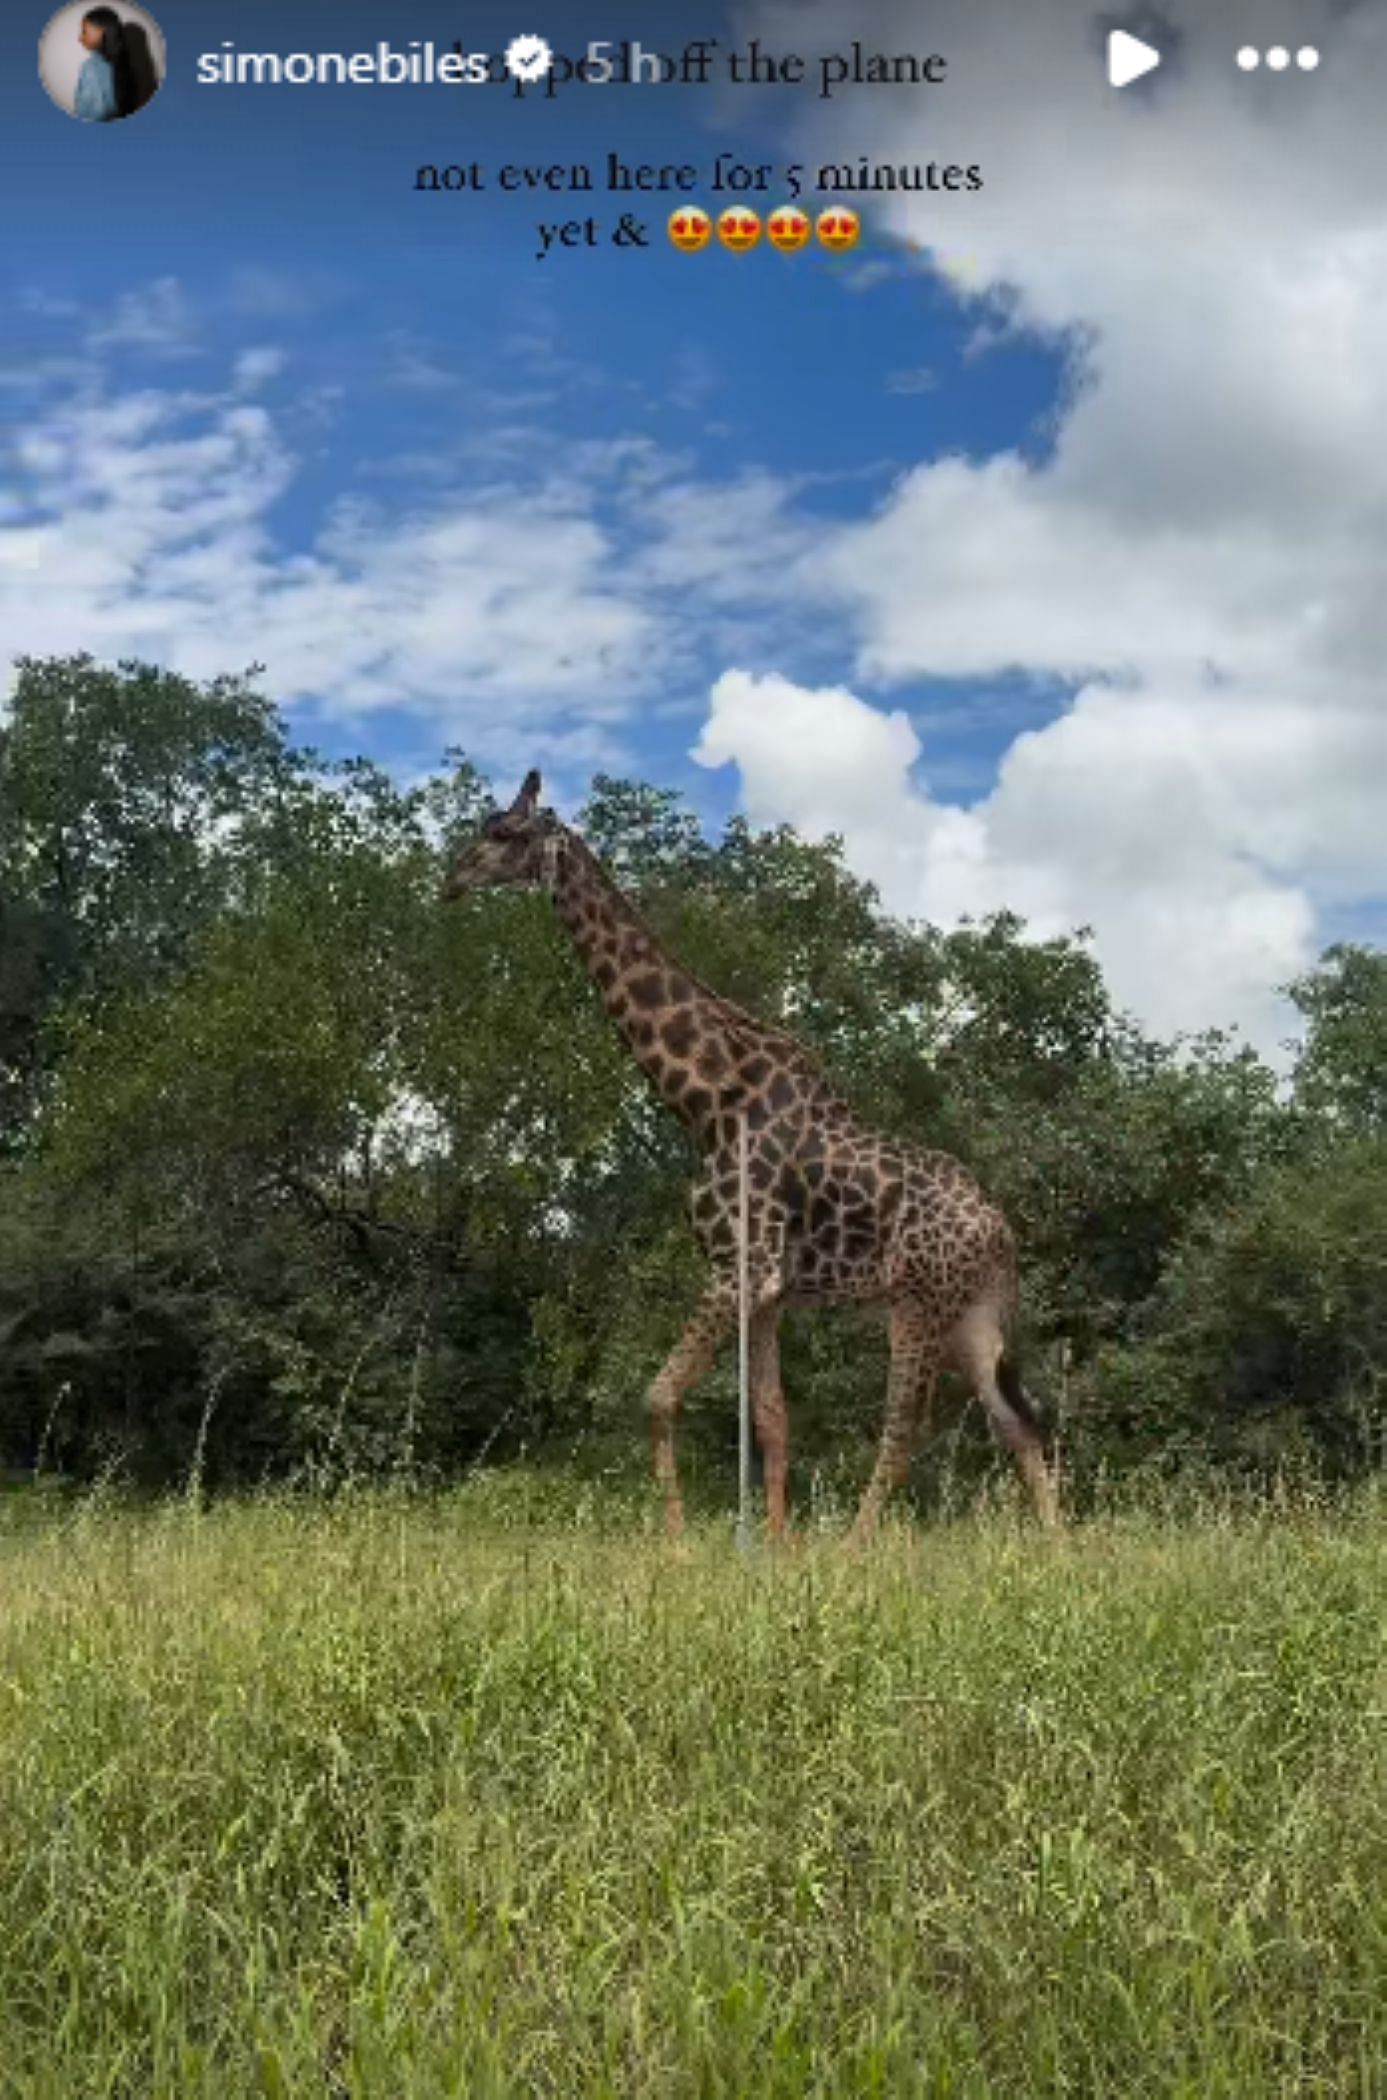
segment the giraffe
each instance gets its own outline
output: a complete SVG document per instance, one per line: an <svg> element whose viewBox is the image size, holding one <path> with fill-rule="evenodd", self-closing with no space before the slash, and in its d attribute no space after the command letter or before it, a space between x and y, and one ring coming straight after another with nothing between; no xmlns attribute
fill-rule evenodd
<svg viewBox="0 0 1387 2100"><path fill-rule="evenodd" d="M684 1522L673 1435L681 1402L738 1324L740 1118L748 1131L750 1385L772 1537L785 1528L788 1433L778 1345L779 1318L788 1305L858 1304L886 1309L891 1360L886 1412L873 1470L851 1530L855 1544L870 1538L891 1491L902 1483L941 1368L959 1371L980 1401L1000 1442L1011 1451L1043 1525L1058 1522L1058 1504L1037 1415L1005 1345L1018 1294L1015 1243L1006 1221L957 1159L870 1131L836 1092L815 1057L799 1041L716 994L671 958L580 836L540 804L541 776L532 769L510 809L493 814L455 860L442 891L445 900L499 887L545 890L625 1044L692 1139L701 1160L690 1196L691 1221L711 1271L704 1297L647 1394L653 1461L672 1536Z"/></svg>

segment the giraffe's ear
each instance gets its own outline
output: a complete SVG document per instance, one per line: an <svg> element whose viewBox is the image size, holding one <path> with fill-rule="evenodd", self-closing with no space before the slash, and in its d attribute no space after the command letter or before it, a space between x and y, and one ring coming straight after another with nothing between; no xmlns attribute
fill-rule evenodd
<svg viewBox="0 0 1387 2100"><path fill-rule="evenodd" d="M533 815L542 787L540 772L532 768L527 774L510 813L521 818L528 818Z"/></svg>

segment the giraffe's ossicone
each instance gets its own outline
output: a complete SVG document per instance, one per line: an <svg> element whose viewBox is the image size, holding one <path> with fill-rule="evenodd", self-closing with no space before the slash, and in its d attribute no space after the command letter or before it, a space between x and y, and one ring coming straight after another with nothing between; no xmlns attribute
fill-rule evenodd
<svg viewBox="0 0 1387 2100"><path fill-rule="evenodd" d="M1009 1226L959 1161L870 1130L837 1094L809 1049L710 990L671 959L580 837L540 804L540 776L531 771L511 808L490 818L456 860L445 885L445 898L502 886L545 889L631 1055L691 1135L701 1161L691 1196L691 1220L712 1272L700 1307L651 1387L649 1402L655 1465L673 1531L683 1523L673 1439L681 1398L706 1371L737 1321L741 1121L747 1123L752 1395L772 1532L784 1529L787 1431L778 1355L778 1318L789 1303L880 1305L889 1313L891 1364L886 1417L874 1470L853 1531L868 1535L892 1487L902 1481L940 1369L954 1368L968 1381L1019 1467L1043 1522L1056 1521L1057 1499L1036 1414L1005 1347L1016 1304L1016 1252Z"/></svg>

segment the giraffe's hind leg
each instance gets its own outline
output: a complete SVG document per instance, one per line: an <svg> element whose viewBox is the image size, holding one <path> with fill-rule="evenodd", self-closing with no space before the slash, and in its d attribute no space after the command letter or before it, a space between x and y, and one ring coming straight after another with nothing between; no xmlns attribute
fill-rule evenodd
<svg viewBox="0 0 1387 2100"><path fill-rule="evenodd" d="M982 1300L966 1313L950 1338L949 1360L963 1373L981 1402L998 1439L1011 1451L1041 1523L1051 1528L1060 1522L1056 1483L1046 1459L1039 1422L1014 1366L1006 1362L1002 1323L992 1305Z"/></svg>
<svg viewBox="0 0 1387 2100"><path fill-rule="evenodd" d="M927 1310L916 1300L905 1300L891 1306L889 1327L891 1356L886 1415L874 1468L849 1536L851 1546L863 1545L874 1533L882 1509L891 1492L906 1480L916 1433L928 1407L938 1367L938 1347L933 1325Z"/></svg>
<svg viewBox="0 0 1387 2100"><path fill-rule="evenodd" d="M781 1379L778 1331L781 1309L777 1302L760 1307L752 1316L750 1331L750 1374L756 1430L763 1457L769 1533L779 1538L785 1530L788 1457L787 1413Z"/></svg>

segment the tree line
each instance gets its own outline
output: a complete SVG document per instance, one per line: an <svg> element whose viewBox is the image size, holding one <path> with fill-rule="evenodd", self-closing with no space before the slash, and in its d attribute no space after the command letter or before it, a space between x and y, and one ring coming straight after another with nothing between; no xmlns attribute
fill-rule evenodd
<svg viewBox="0 0 1387 2100"><path fill-rule="evenodd" d="M163 1485L380 1475L446 1478L481 1460L558 1454L621 1471L644 1465L642 1394L697 1292L700 1269L684 1217L685 1141L625 1056L543 897L502 893L443 910L438 885L447 856L494 805L488 783L462 752L408 790L369 760L332 761L293 741L255 672L197 683L148 664L21 659L0 736L0 1460L11 1469ZM713 839L674 792L599 775L578 822L670 949L719 991L802 1037L875 1124L963 1157L1010 1216L1022 1247L1025 1350L1058 1426L1073 1492L1170 1473L1257 1479L1291 1466L1348 1481L1382 1464L1387 1370L1387 956L1364 945L1336 945L1289 992L1301 1021L1289 1079L1225 1033L1158 1042L1112 1004L1085 930L1039 942L1009 913L947 931L895 919L829 844L733 820ZM884 1392L884 1347L876 1326L843 1313L790 1320L785 1357L795 1479L857 1475L869 1462ZM947 1393L916 1491L928 1501L993 1462L982 1425ZM735 1451L730 1361L689 1411L694 1472L717 1484Z"/></svg>

